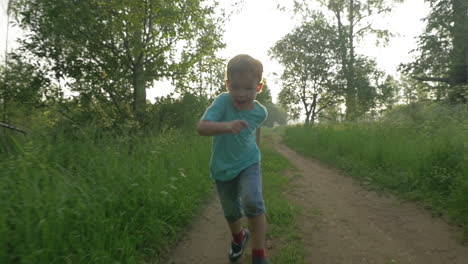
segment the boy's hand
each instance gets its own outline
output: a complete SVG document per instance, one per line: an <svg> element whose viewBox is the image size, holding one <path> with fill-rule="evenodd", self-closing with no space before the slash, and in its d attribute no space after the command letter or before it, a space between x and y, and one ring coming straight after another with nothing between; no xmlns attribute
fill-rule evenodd
<svg viewBox="0 0 468 264"><path fill-rule="evenodd" d="M248 128L248 123L244 120L233 120L235 121L228 122L228 128L230 132L236 134L240 133L241 130L245 128Z"/></svg>

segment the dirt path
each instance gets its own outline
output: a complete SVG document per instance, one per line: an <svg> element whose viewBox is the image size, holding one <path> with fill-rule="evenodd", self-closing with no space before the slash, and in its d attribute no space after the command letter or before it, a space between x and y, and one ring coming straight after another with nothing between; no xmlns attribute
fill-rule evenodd
<svg viewBox="0 0 468 264"><path fill-rule="evenodd" d="M172 264L229 264L227 256L230 240L230 236L229 229L225 221L218 197L213 189L213 198L211 202L205 209L202 214L195 219L187 235L180 241L178 245L172 253L170 258L163 263ZM251 264L246 260L250 260L249 256L250 248L246 253L237 263Z"/></svg>
<svg viewBox="0 0 468 264"><path fill-rule="evenodd" d="M397 263L444 264L468 264L468 248L461 245L455 238L459 231L452 228L439 218L432 217L429 212L412 203L404 202L389 195L382 195L365 189L354 182L350 177L342 176L335 169L330 169L316 161L303 157L282 144L277 144L276 149L290 160L298 169L302 177L296 177L289 195L293 203L302 207L303 211L298 220L303 231L304 244L307 254L307 263L329 264L364 264L368 263L377 264Z"/></svg>
<svg viewBox="0 0 468 264"><path fill-rule="evenodd" d="M306 252L306 263L317 264L388 264L392 263L443 264L468 264L468 248L461 245L454 237L459 233L439 218L435 218L415 204L403 202L393 197L369 191L357 184L349 177L343 176L336 170L328 168L314 160L303 157L281 144L275 144L275 148L293 163L301 177L294 177L288 196L292 202L303 209L298 219ZM164 263L171 264L227 264L227 249L230 237L218 200L214 194L212 202L194 222L190 231ZM246 255L239 263L249 264L250 256Z"/></svg>

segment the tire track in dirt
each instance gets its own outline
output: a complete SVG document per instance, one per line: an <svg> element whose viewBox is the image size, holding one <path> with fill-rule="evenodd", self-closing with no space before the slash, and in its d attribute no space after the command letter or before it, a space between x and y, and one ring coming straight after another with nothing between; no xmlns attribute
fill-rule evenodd
<svg viewBox="0 0 468 264"><path fill-rule="evenodd" d="M456 238L460 231L444 222L440 217L432 217L430 213L414 203L402 201L390 195L367 190L354 181L351 177L341 175L337 170L329 168L317 161L302 156L282 144L277 143L274 148L283 155L298 169L301 176L293 178L288 196L292 203L300 206L303 210L297 217L299 227L303 230L301 235L306 251L306 263L329 264L385 264L389 263L454 264L468 264L468 247L462 245Z"/></svg>

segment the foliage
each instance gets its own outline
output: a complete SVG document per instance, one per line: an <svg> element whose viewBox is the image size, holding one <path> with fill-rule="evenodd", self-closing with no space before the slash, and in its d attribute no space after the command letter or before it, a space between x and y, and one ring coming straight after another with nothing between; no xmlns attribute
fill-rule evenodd
<svg viewBox="0 0 468 264"><path fill-rule="evenodd" d="M323 109L339 102L340 88L332 82L335 77L334 70L336 67L334 48L336 37L334 28L330 26L323 15L319 13L314 13L310 19L310 22L304 23L282 38L271 48L269 52L271 56L279 61L285 68L281 76L283 84L283 88L279 96L279 100L282 106L287 109L290 116L294 119L299 117L301 110L304 110L306 115L306 123L314 122L317 114Z"/></svg>
<svg viewBox="0 0 468 264"><path fill-rule="evenodd" d="M226 61L214 56L205 56L193 65L185 70L185 73L179 76L174 80L176 89L177 92L184 93L192 93L202 97L214 98L216 95L225 90L225 70Z"/></svg>
<svg viewBox="0 0 468 264"><path fill-rule="evenodd" d="M49 81L45 76L43 72L37 70L36 66L11 53L5 66L0 66L0 97L2 101L1 117L3 122L21 125L25 125L21 123L41 107L45 106L48 100L53 96L57 96L57 90L54 90Z"/></svg>
<svg viewBox="0 0 468 264"><path fill-rule="evenodd" d="M215 18L214 13L216 2L192 0L164 1L149 0L143 1L100 1L90 0L82 1L60 0L49 1L41 0L21 0L16 3L15 8L20 26L29 33L22 41L22 50L45 62L43 66L49 71L53 71L56 81L65 81L72 90L84 95L98 99L111 101L119 110L132 99L133 114L140 117L144 114L146 102L146 88L148 84L166 77L172 77L195 63L202 57L213 53L222 46L219 28L222 24L222 18ZM177 61L178 45L184 47L181 57Z"/></svg>
<svg viewBox="0 0 468 264"><path fill-rule="evenodd" d="M148 108L148 127L158 130L171 128L184 129L190 129L195 127L205 109L209 106L209 102L207 98L194 95L189 93L185 93L180 97L176 99L171 95L164 97L157 98L155 102Z"/></svg>
<svg viewBox="0 0 468 264"><path fill-rule="evenodd" d="M427 23L425 31L419 36L418 47L412 52L417 55L415 61L410 63L401 65L401 71L417 80L425 82L434 82L438 85L431 87L430 92L439 100L446 99L454 103L466 103L466 99L468 95L468 73L465 71L468 64L468 4L466 1L452 0L425 0L431 5L431 13L424 19Z"/></svg>
<svg viewBox="0 0 468 264"><path fill-rule="evenodd" d="M267 127L273 127L277 125L285 125L287 120L287 115L285 111L278 105L273 103L270 89L266 81L266 79L264 79L264 85L262 91L257 95L256 100L258 101L267 108L268 114L267 120L265 121L263 125Z"/></svg>
<svg viewBox="0 0 468 264"><path fill-rule="evenodd" d="M4 98L8 101L13 101L19 103L39 105L42 103L44 97L49 96L45 92L45 87L49 84L48 79L44 77L44 73L36 70L37 69L35 65L29 63L17 56L10 56L5 68L5 66L0 68L0 79L3 86L2 93L2 98Z"/></svg>
<svg viewBox="0 0 468 264"><path fill-rule="evenodd" d="M332 41L330 47L317 41L318 49L330 50L333 61L331 69L332 77L329 86L334 88L330 90L339 91L336 95L337 99L331 100L345 103L346 109L345 119L354 120L367 115L375 115L386 108L390 108L397 100L398 88L392 80L392 76L385 76L381 71L377 69L374 60L356 53L355 49L362 41L370 36L376 37L377 45L387 43L392 34L389 30L377 28L372 24L372 20L391 11L395 4L402 0L319 0L318 2L328 10L322 18L332 30L329 34ZM301 108L297 104L314 105L314 96L302 96L309 98L310 104L299 98L292 90L283 92L280 97L292 116L296 118L300 116ZM314 7L309 1L301 0L295 0L292 11L301 16L304 25L313 24L317 17L317 12ZM333 116L338 117L334 102L326 103L319 107L320 111L331 112L324 109L328 107L332 110ZM327 118L329 114L315 113L320 118ZM326 74L318 72L316 79L323 78ZM310 35L313 39L320 33L316 32ZM310 111L314 121L316 117L314 111ZM306 111L306 124L310 120ZM289 89L290 83L284 88ZM303 80L294 81L298 83Z"/></svg>
<svg viewBox="0 0 468 264"><path fill-rule="evenodd" d="M364 77L359 75L358 62L359 56L354 49L360 41L371 35L376 36L379 42L387 43L389 38L392 34L389 30L376 28L372 24L372 19L380 16L391 11L395 2L401 2L401 0L321 0L320 2L329 9L334 16L339 37L339 55L341 63L340 72L345 84L346 120L353 120L362 115L364 113L359 109L361 105L366 103L359 94L369 94L370 91L362 91L363 88L358 80Z"/></svg>
<svg viewBox="0 0 468 264"><path fill-rule="evenodd" d="M390 75L388 75L378 69L376 61L372 59L362 56L357 56L355 63L355 83L357 87L356 94L359 104L355 108L355 112L361 119L367 115L374 116L379 116L383 111L391 109L398 101L399 97L400 84Z"/></svg>

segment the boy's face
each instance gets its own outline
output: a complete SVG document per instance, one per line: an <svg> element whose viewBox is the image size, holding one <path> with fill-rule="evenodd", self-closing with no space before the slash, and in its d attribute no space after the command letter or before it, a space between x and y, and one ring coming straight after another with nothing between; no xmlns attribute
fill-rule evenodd
<svg viewBox="0 0 468 264"><path fill-rule="evenodd" d="M261 91L263 84L258 82L257 78L248 78L252 76L244 74L235 74L230 80L226 80L226 86L231 96L233 104L238 111L249 110L253 109L253 101L255 100L257 93Z"/></svg>

